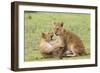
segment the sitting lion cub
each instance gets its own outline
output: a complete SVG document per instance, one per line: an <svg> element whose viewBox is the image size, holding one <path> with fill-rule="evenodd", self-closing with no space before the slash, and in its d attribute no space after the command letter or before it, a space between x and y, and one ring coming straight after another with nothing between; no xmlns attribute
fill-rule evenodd
<svg viewBox="0 0 100 73"><path fill-rule="evenodd" d="M52 57L59 57L61 59L63 55L62 52L64 49L64 45L60 38L56 36L54 36L54 34L49 32L45 32L43 33L42 34L42 35L40 43L40 53L45 57L49 56Z"/></svg>
<svg viewBox="0 0 100 73"><path fill-rule="evenodd" d="M86 53L85 50L85 48L83 42L79 36L74 33L69 31L70 30L65 29L63 25L63 22L55 22L53 23L54 27L54 30L55 34L61 38L62 38L63 43L64 41L65 46L64 46L66 50L65 52L67 55L68 56L78 56L82 54L82 53ZM69 54L68 55L68 53L69 53ZM71 53L71 54L70 55L70 53Z"/></svg>

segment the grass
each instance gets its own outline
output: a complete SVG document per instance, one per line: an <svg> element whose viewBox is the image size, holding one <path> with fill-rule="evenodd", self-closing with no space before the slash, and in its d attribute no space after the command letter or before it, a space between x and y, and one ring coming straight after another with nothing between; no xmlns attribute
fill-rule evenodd
<svg viewBox="0 0 100 73"><path fill-rule="evenodd" d="M24 37L25 41L25 48L24 59L25 61L44 60L42 61L47 60L55 60L55 58L43 58L41 54L40 54L38 50L39 50L39 42L41 37L41 33L44 32L48 32L52 31L52 24L50 24L54 21L63 21L64 23L64 27L69 30L75 33L82 39L85 46L86 51L89 53L90 53L90 15L88 14L71 13L57 13L41 12L26 12L24 13L25 25L25 39ZM64 59L79 59L90 58L90 54L86 55L85 55L77 57L64 57Z"/></svg>

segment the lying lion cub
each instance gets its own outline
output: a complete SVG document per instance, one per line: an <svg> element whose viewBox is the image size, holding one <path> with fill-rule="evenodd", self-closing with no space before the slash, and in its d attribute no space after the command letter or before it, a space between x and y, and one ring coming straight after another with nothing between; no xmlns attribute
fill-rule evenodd
<svg viewBox="0 0 100 73"><path fill-rule="evenodd" d="M62 52L64 49L64 44L60 38L56 36L54 36L54 34L49 32L45 32L43 33L42 34L42 35L40 43L40 53L45 57L49 56L50 57L59 57L61 59L63 55Z"/></svg>

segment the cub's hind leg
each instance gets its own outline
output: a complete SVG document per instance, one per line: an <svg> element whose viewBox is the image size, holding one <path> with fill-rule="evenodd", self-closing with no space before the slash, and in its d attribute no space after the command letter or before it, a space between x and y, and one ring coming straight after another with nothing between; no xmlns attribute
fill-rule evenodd
<svg viewBox="0 0 100 73"><path fill-rule="evenodd" d="M66 53L67 53L67 56L73 56L71 57L79 56L78 50L79 52L78 48L75 48L72 44L68 49Z"/></svg>

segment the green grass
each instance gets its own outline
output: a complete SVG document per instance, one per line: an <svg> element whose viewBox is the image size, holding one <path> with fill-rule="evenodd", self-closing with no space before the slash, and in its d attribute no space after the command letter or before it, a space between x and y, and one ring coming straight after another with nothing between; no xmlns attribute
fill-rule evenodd
<svg viewBox="0 0 100 73"><path fill-rule="evenodd" d="M41 33L44 32L48 32L52 31L52 24L50 24L54 21L63 21L64 23L64 27L69 30L75 33L82 39L85 46L86 51L89 53L90 53L90 15L88 14L71 13L57 13L41 12L26 12L24 13L25 25L25 39L24 37L25 41L25 47L24 60L27 61L41 60L45 61L43 60L55 60L55 58L43 58L41 54L40 54L38 50L39 50L39 44L41 36ZM90 54L86 55L85 55L77 57L64 57L64 59L79 59L90 58Z"/></svg>

